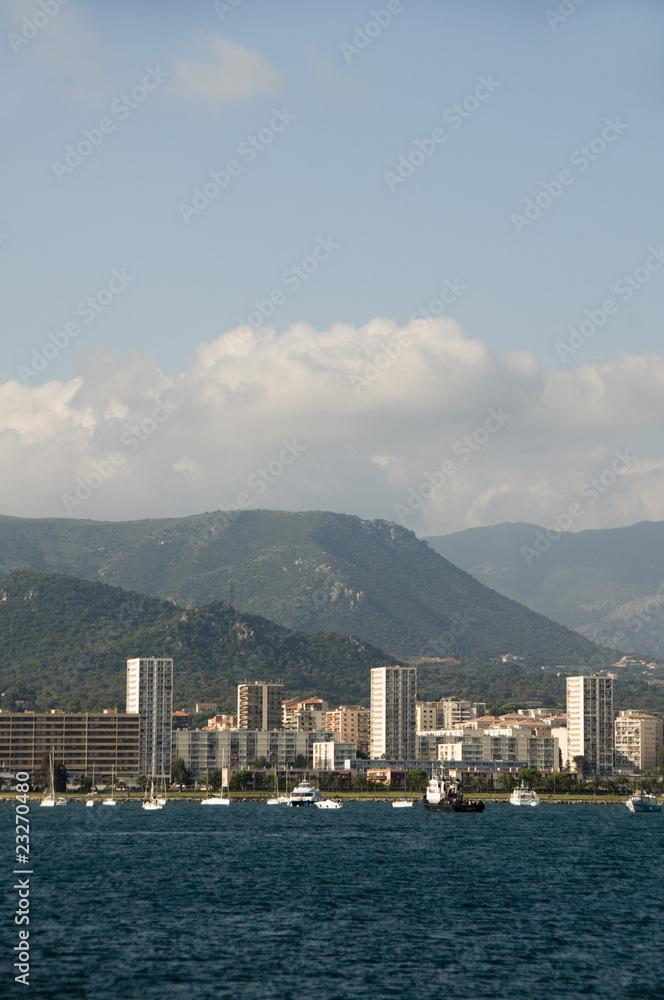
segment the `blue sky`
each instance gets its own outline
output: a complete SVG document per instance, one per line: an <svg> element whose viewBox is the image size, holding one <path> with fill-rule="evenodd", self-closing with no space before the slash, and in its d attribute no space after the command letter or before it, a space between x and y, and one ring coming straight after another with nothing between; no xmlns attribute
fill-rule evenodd
<svg viewBox="0 0 664 1000"><path fill-rule="evenodd" d="M630 447L632 459L599 500L573 522L572 530L661 518L661 310L664 275L662 215L662 42L664 7L653 2L417 1L374 5L351 2L75 2L9 0L3 7L2 113L9 142L0 225L5 285L0 382L0 458L5 470L5 513L112 518L192 513L240 502L293 509L320 507L400 520L421 535L505 520L545 521L568 510L586 481L610 468L617 449ZM245 487L250 477L299 436L303 451L257 495ZM179 401L133 453L121 442L167 392ZM464 462L456 443L482 427L500 405L509 415ZM457 467L442 486L421 490L448 458ZM394 339L416 313L429 317L401 345Z"/></svg>

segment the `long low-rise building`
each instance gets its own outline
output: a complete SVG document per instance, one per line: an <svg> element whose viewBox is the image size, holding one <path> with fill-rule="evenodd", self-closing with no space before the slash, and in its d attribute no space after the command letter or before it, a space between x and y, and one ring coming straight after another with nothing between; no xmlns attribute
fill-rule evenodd
<svg viewBox="0 0 664 1000"><path fill-rule="evenodd" d="M139 715L107 711L96 713L68 713L55 711L47 713L26 712L22 713L0 713L0 767L7 772L26 771L32 775L40 768L43 756L53 751L55 762L63 764L70 773L107 776L114 772L118 774L137 774L139 767Z"/></svg>
<svg viewBox="0 0 664 1000"><path fill-rule="evenodd" d="M280 768L292 766L296 757L303 756L312 761L314 743L339 740L339 733L324 731L311 732L291 730L188 730L174 732L174 756L181 758L195 780L203 780L209 771L225 767L234 770L250 769L256 759L265 758L268 765Z"/></svg>
<svg viewBox="0 0 664 1000"><path fill-rule="evenodd" d="M521 726L508 726L483 730L463 729L448 732L446 741L438 744L438 759L444 761L466 762L483 761L525 762L525 766L544 773L557 772L559 768L558 740L550 735L542 735L533 728Z"/></svg>

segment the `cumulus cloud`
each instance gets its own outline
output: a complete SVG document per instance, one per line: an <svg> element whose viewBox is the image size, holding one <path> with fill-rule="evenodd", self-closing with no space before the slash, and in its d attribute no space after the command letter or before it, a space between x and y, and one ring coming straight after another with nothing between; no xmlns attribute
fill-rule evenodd
<svg viewBox="0 0 664 1000"><path fill-rule="evenodd" d="M467 338L456 322L441 318L415 321L402 328L390 320L376 319L359 329L340 323L321 333L300 322L279 335L272 329L238 328L199 346L191 368L175 379L166 378L148 358L92 354L80 366L75 379L30 388L11 381L0 387L0 459L4 473L4 513L113 519L187 514L234 505L247 508L328 509L399 521L422 536L504 521L547 523L576 505L572 529L613 526L664 517L664 463L655 449L664 412L664 356L621 356L605 364L543 374L528 352L494 354L484 343Z"/></svg>
<svg viewBox="0 0 664 1000"><path fill-rule="evenodd" d="M201 52L200 57L190 60L175 60L172 91L187 97L201 98L215 105L243 99L255 95L275 92L281 87L283 80L259 51L245 47L224 36L198 33L193 39Z"/></svg>

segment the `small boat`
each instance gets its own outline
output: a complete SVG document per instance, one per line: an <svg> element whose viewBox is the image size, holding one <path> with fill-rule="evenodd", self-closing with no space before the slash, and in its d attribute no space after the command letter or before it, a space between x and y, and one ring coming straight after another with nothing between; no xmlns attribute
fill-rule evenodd
<svg viewBox="0 0 664 1000"><path fill-rule="evenodd" d="M150 795L146 797L142 803L142 808L149 811L161 810L166 800L162 797L157 797L154 787L154 780L151 781Z"/></svg>
<svg viewBox="0 0 664 1000"><path fill-rule="evenodd" d="M510 797L510 804L518 806L536 806L540 804L540 799L535 791L527 788L523 781L520 786L514 789Z"/></svg>
<svg viewBox="0 0 664 1000"><path fill-rule="evenodd" d="M275 792L267 801L266 805L289 805L290 796L287 794L280 794L279 790L277 772L275 766L275 772L274 776L275 780Z"/></svg>
<svg viewBox="0 0 664 1000"><path fill-rule="evenodd" d="M322 801L322 796L319 790L311 785L306 778L292 791L287 804L291 807L298 807L315 805Z"/></svg>
<svg viewBox="0 0 664 1000"><path fill-rule="evenodd" d="M94 773L94 764L93 767L92 782L91 787L90 794L85 803L86 807L90 808L94 806L94 798L97 794L96 791Z"/></svg>
<svg viewBox="0 0 664 1000"><path fill-rule="evenodd" d="M413 800L408 800L405 796L392 802L391 804L393 808L411 808L413 805Z"/></svg>
<svg viewBox="0 0 664 1000"><path fill-rule="evenodd" d="M117 801L114 796L115 778L115 768L112 769L111 784L111 793L109 797L103 798L101 804L104 806L117 806Z"/></svg>
<svg viewBox="0 0 664 1000"><path fill-rule="evenodd" d="M638 791L628 798L626 802L627 807L632 813L653 812L658 812L662 811L662 807L658 801L656 795L648 793L642 791Z"/></svg>
<svg viewBox="0 0 664 1000"><path fill-rule="evenodd" d="M424 796L423 803L426 810L434 812L476 813L483 812L485 808L484 802L475 800L465 800L462 788L454 781L432 778L429 782Z"/></svg>
<svg viewBox="0 0 664 1000"><path fill-rule="evenodd" d="M314 804L317 808L322 809L338 809L342 808L342 803L338 801L330 799L325 799L321 798L319 801L315 801Z"/></svg>
<svg viewBox="0 0 664 1000"><path fill-rule="evenodd" d="M67 806L67 802L66 798L55 795L54 778L54 754L52 750L49 756L50 784L50 790L43 798L40 803L41 807Z"/></svg>

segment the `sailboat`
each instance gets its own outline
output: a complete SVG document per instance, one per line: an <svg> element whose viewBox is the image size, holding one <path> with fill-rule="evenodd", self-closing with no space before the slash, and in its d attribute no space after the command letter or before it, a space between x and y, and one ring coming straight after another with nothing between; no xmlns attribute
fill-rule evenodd
<svg viewBox="0 0 664 1000"><path fill-rule="evenodd" d="M220 792L204 799L201 801L201 805L212 806L229 806L231 801L229 797L224 796L223 776L224 770L224 763L222 757L222 774L220 788Z"/></svg>
<svg viewBox="0 0 664 1000"><path fill-rule="evenodd" d="M117 806L117 801L114 796L115 774L115 770L113 767L112 771L111 784L111 793L110 797L102 799L102 806Z"/></svg>
<svg viewBox="0 0 664 1000"><path fill-rule="evenodd" d="M96 794L95 780L94 771L94 766L93 764L92 782L91 786L90 795L87 799L85 805L89 808L94 807L94 797Z"/></svg>
<svg viewBox="0 0 664 1000"><path fill-rule="evenodd" d="M275 778L275 792L267 801L267 805L288 805L289 801L289 795L279 794L277 770L275 765L274 780Z"/></svg>
<svg viewBox="0 0 664 1000"><path fill-rule="evenodd" d="M151 781L150 794L144 800L142 804L143 809L152 811L162 809L165 802L164 798L158 798L155 791L154 777Z"/></svg>
<svg viewBox="0 0 664 1000"><path fill-rule="evenodd" d="M49 757L50 783L50 791L44 797L40 803L40 806L44 807L67 806L67 800L63 797L56 796L54 784L54 752L51 750Z"/></svg>

